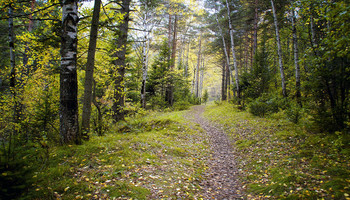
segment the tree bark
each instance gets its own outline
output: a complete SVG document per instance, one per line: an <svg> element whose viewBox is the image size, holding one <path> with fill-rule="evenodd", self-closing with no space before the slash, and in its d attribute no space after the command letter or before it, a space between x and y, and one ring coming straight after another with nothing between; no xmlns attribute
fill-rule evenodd
<svg viewBox="0 0 350 200"><path fill-rule="evenodd" d="M91 23L90 38L87 59L86 68L85 72L84 95L83 103L82 124L82 135L84 139L88 139L89 138L88 133L90 129L91 104L92 100L92 93L93 77L95 58L97 39L99 24L99 17L101 2L101 0L95 0L93 14Z"/></svg>
<svg viewBox="0 0 350 200"><path fill-rule="evenodd" d="M222 38L224 52L225 56L226 64L228 66L229 74L231 77L230 82L231 80L230 84L233 85L233 75L232 70L230 66L230 61L229 54L226 44L223 32L218 20L217 16L216 15L216 19L219 30L221 35L221 40ZM228 84L227 82L226 84Z"/></svg>
<svg viewBox="0 0 350 200"><path fill-rule="evenodd" d="M223 101L227 100L227 96L226 87L227 87L226 80L226 62L224 61L222 65L222 88L221 93L222 99L221 97L222 101Z"/></svg>
<svg viewBox="0 0 350 200"><path fill-rule="evenodd" d="M292 8L292 32L293 36L294 52L294 60L295 68L296 86L296 97L297 103L301 106L301 91L300 74L299 58L298 51L298 42L296 26L296 20L295 15L294 11L295 12L294 8Z"/></svg>
<svg viewBox="0 0 350 200"><path fill-rule="evenodd" d="M253 56L255 56L257 48L257 40L258 32L257 34L258 30L258 0L255 0L255 8L254 23L254 35L253 42L254 40L253 45Z"/></svg>
<svg viewBox="0 0 350 200"><path fill-rule="evenodd" d="M273 0L271 0L271 4L273 13L275 28L276 36L276 40L278 49L279 65L281 78L282 86L282 92L284 97L287 97L286 87L285 78L284 70L283 66L282 53L281 44L280 40L278 24L277 17Z"/></svg>
<svg viewBox="0 0 350 200"><path fill-rule="evenodd" d="M142 74L143 72L142 78L141 95L141 106L142 108L146 108L146 84L148 69L148 59L149 41L148 35L149 34L145 35L145 41L143 45L142 53L143 58L142 63Z"/></svg>
<svg viewBox="0 0 350 200"><path fill-rule="evenodd" d="M197 56L197 60L196 75L196 97L199 98L199 71L201 60L201 35L199 38L199 47Z"/></svg>
<svg viewBox="0 0 350 200"><path fill-rule="evenodd" d="M73 143L80 144L81 142L79 132L78 119L77 82L77 71L76 67L77 63L77 25L79 20L78 13L78 8L77 4L78 0L62 0L62 25L61 48L61 58L60 81L60 128L61 144L69 144Z"/></svg>
<svg viewBox="0 0 350 200"><path fill-rule="evenodd" d="M113 56L117 58L113 62L116 67L117 71L117 75L114 82L114 100L112 108L113 112L113 116L114 122L117 122L124 119L125 113L124 114L125 100L125 93L124 91L125 87L124 82L126 63L125 58L126 60L126 47L127 43L128 29L130 9L130 4L131 0L122 0L122 3L121 7L120 12L123 16L123 19L118 26L119 33L118 38L116 42L116 51Z"/></svg>
<svg viewBox="0 0 350 200"><path fill-rule="evenodd" d="M171 55L170 62L169 71L173 71L175 66L176 50L176 46L177 28L177 15L175 15L174 18L173 35L171 43ZM167 101L169 105L172 106L174 102L174 88L172 79L173 79L172 75L171 74L169 82L166 89L166 103Z"/></svg>
<svg viewBox="0 0 350 200"><path fill-rule="evenodd" d="M228 0L226 0L226 3L228 15L229 25L231 41L231 46L233 58L233 62L235 71L235 75L236 87L237 92L238 104L240 104L240 97L241 99L240 90L239 80L238 71L237 62L236 57L234 44L234 40L233 31L234 31L232 26L230 14L230 10Z"/></svg>

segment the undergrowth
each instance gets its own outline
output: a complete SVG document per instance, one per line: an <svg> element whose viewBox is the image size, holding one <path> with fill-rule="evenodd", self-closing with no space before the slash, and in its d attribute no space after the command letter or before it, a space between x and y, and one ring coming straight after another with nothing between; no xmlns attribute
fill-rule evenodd
<svg viewBox="0 0 350 200"><path fill-rule="evenodd" d="M174 112L170 113L155 113L143 116L136 116L116 125L106 136L92 136L90 140L81 145L50 147L46 162L32 162L35 156L22 158L28 159L27 168L33 170L30 178L31 188L21 199L129 199L158 199L162 198L185 199L195 198L200 188L198 184L205 164L204 157L207 151L207 144L199 139L200 131L190 128L183 119L183 112ZM3 171L0 175L3 179L10 175Z"/></svg>
<svg viewBox="0 0 350 200"><path fill-rule="evenodd" d="M338 132L334 134L326 133L310 133L306 128L305 122L300 122L298 126L288 120L284 113L279 113L272 117L266 118L262 118L254 116L247 112L241 111L230 104L224 103L220 105L213 105L207 108L204 115L209 119L223 126L229 133L233 141L235 155L237 155L239 171L241 172L241 180L248 194L248 199L349 199L350 189L350 136L348 133Z"/></svg>

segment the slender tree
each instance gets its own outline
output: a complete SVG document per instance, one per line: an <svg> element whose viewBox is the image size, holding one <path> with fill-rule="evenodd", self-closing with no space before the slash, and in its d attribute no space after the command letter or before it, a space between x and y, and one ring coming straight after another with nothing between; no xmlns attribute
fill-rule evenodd
<svg viewBox="0 0 350 200"><path fill-rule="evenodd" d="M291 12L292 12L292 32L293 38L294 56L295 73L296 83L296 99L299 105L301 105L301 92L300 73L299 59L298 46L298 42L296 26L295 10L293 5Z"/></svg>
<svg viewBox="0 0 350 200"><path fill-rule="evenodd" d="M94 5L93 14L91 23L90 38L88 52L86 67L85 71L84 94L83 104L82 123L82 135L84 139L88 139L88 134L90 127L91 106L92 98L92 94L93 76L95 60L95 56L97 40L98 29L99 23L99 16L101 4L101 0L95 0Z"/></svg>
<svg viewBox="0 0 350 200"><path fill-rule="evenodd" d="M235 75L236 87L237 92L238 104L240 104L240 97L241 99L240 91L239 78L238 73L238 69L236 56L234 42L234 36L233 34L234 30L232 25L231 18L230 14L231 14L230 10L230 6L229 5L228 0L226 0L226 3L228 15L229 26L229 30L231 41L231 46L233 59L233 63L235 71Z"/></svg>
<svg viewBox="0 0 350 200"><path fill-rule="evenodd" d="M277 48L278 53L279 63L280 72L282 85L282 92L284 97L287 97L286 86L284 70L283 66L282 51L281 45L279 32L278 23L276 12L273 0L271 0L271 4L274 20L276 36L276 41L278 49Z"/></svg>

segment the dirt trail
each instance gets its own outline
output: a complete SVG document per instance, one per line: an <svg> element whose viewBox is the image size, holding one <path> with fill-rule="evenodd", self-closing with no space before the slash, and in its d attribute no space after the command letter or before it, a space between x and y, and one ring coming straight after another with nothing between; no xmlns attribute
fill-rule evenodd
<svg viewBox="0 0 350 200"><path fill-rule="evenodd" d="M233 153L232 145L228 137L224 131L219 128L215 127L215 124L203 118L202 114L204 111L205 106L195 106L191 110L186 117L188 119L199 124L206 134L209 139L211 150L211 156L208 160L207 164L209 168L204 175L204 179L201 183L203 190L203 195L205 199L218 199L222 200L243 199L242 189L239 183L237 178L238 170L236 167L235 160Z"/></svg>

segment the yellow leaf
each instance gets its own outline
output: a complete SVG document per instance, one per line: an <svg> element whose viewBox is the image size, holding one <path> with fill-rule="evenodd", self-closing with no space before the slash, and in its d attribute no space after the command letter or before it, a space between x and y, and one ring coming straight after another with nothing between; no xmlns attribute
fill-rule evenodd
<svg viewBox="0 0 350 200"><path fill-rule="evenodd" d="M3 174L2 172L2 176L7 176L8 174L4 172Z"/></svg>
<svg viewBox="0 0 350 200"><path fill-rule="evenodd" d="M66 192L70 187L69 186L65 188L64 191Z"/></svg>

